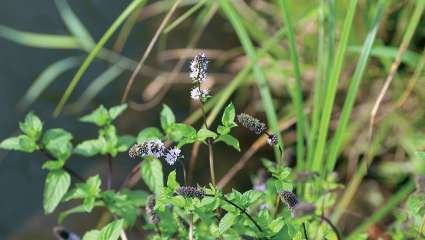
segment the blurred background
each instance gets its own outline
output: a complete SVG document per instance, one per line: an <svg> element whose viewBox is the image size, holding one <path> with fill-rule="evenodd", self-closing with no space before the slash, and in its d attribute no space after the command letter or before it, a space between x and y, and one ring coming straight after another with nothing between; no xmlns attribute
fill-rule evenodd
<svg viewBox="0 0 425 240"><path fill-rule="evenodd" d="M18 124L30 109L38 114L48 128L61 127L75 134L75 142L95 137L96 129L89 125L78 122L78 118L101 104L108 107L118 105L136 62L141 58L154 34L174 0L149 1L134 13L124 25L107 43L105 48L110 50L94 61L77 86L62 114L57 119L52 116L55 107L85 56L84 44L64 43L54 48L34 46L34 36L24 33L51 34L72 36L69 26L69 9L79 18L95 41L99 40L110 25L131 1L96 0L50 1L2 0L0 7L0 98L1 119L0 140L17 134ZM393 62L416 1L399 0L391 2L385 11L358 95L336 169L338 181L343 184L349 183L356 171L358 162L366 156L373 160L369 171L361 183L358 191L339 224L343 231L349 231L397 191L410 177L425 166L414 157L415 152L425 149L425 117L424 112L425 84L422 70L414 80L416 67L424 60L425 20L422 16L395 78L383 101L378 119L376 130L383 136L371 153L367 140L369 114ZM234 31L222 12L210 4L198 8L193 14L167 33L161 34L130 92L130 108L117 122L119 133L136 135L144 127L159 126L159 112L164 103L173 109L178 121L183 121L200 106L190 102L189 93L192 84L187 74L189 61L198 48L204 50L211 59L210 75L212 94L219 94L248 62ZM42 194L46 171L40 169L44 159L41 154L26 155L21 153L0 151L0 239L53 239L52 228L57 225L57 214L44 216L42 206ZM278 116L281 120L288 164L293 166L295 137L294 112L289 88L294 82L286 38L282 38L278 46L259 61L265 71ZM295 24L297 47L301 59L303 91L307 114L313 105L313 87L317 72L318 1L298 0L290 3L291 17ZM244 169L237 174L226 187L226 191L233 187L243 191L252 187L251 178L261 166L260 158L273 158L272 149L260 145L251 146L257 139L246 131L238 129L234 133L240 140L242 153L235 152L220 144L215 150L218 161L216 175L221 176L250 149L252 153ZM335 102L331 128L335 129L361 47L371 25L376 6L376 0L360 0L358 5L342 75ZM279 29L282 23L281 18L269 0L238 0L234 3L249 29L251 37L257 45L261 45ZM265 120L260 94L251 74L231 97L239 112L247 112ZM70 166L85 176L107 173L104 159L71 158ZM65 225L79 234L95 227L100 212L89 216L77 214L66 220ZM201 147L199 158L194 173L194 181L202 185L209 181L205 147ZM134 164L125 153L114 161L114 176L118 185ZM337 40L345 15L346 0L336 0L335 4L336 36ZM172 19L176 19L199 1L182 1ZM396 210L375 226L373 230L380 231L397 216ZM182 64L169 84L170 74L178 64ZM272 61L273 51L286 57ZM191 148L184 148L184 156L190 156Z"/></svg>

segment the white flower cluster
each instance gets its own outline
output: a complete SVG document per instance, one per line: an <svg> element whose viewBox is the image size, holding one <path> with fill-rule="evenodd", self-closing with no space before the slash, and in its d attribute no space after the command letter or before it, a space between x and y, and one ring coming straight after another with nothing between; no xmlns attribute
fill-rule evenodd
<svg viewBox="0 0 425 240"><path fill-rule="evenodd" d="M129 151L129 156L133 158L140 157L142 158L150 156L159 159L163 157L166 162L171 165L174 165L178 158L183 156L180 155L181 151L180 149L176 147L168 149L166 149L164 143L161 141L157 139L152 139L154 140L148 140L140 144L136 144L131 147Z"/></svg>
<svg viewBox="0 0 425 240"><path fill-rule="evenodd" d="M190 94L192 99L196 101L204 101L209 95L209 90L207 89L202 89L199 84L206 82L207 80L208 59L205 53L198 53L193 59L190 64L190 77L196 85L191 91Z"/></svg>

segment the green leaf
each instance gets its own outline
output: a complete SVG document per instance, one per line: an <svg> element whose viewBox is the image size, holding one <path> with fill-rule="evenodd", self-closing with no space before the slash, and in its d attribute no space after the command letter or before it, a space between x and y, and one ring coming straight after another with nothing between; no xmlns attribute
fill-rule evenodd
<svg viewBox="0 0 425 240"><path fill-rule="evenodd" d="M98 230L92 230L88 232L83 236L82 240L99 240L100 235L100 231Z"/></svg>
<svg viewBox="0 0 425 240"><path fill-rule="evenodd" d="M106 142L98 139L93 139L91 140L87 140L77 145L74 151L77 154L87 157L91 157L98 154L102 152L102 151L105 147Z"/></svg>
<svg viewBox="0 0 425 240"><path fill-rule="evenodd" d="M160 161L157 159L153 158L149 158L142 162L141 167L141 175L144 181L151 191L157 194L159 194L163 187L164 186L163 179L162 165Z"/></svg>
<svg viewBox="0 0 425 240"><path fill-rule="evenodd" d="M26 116L24 122L19 123L19 126L22 132L35 141L38 140L42 133L43 125L41 121L33 112L29 112Z"/></svg>
<svg viewBox="0 0 425 240"><path fill-rule="evenodd" d="M54 210L61 201L64 196L68 190L70 186L71 182L71 178L69 174L62 170L55 170L57 171L52 171L48 174L45 182L44 193L44 210L46 214L53 212Z"/></svg>
<svg viewBox="0 0 425 240"><path fill-rule="evenodd" d="M231 129L230 127L226 127L226 126L219 125L217 128L217 132L221 135L225 135L230 133Z"/></svg>
<svg viewBox="0 0 425 240"><path fill-rule="evenodd" d="M198 132L197 135L197 139L200 141L204 141L208 138L213 138L213 139L217 137L217 134L214 132L205 128L201 128Z"/></svg>
<svg viewBox="0 0 425 240"><path fill-rule="evenodd" d="M144 129L140 132L139 133L137 137L137 141L138 143L142 143L147 140L156 139L160 139L161 141L164 137L160 130L157 128L153 127L149 127Z"/></svg>
<svg viewBox="0 0 425 240"><path fill-rule="evenodd" d="M51 129L47 130L43 136L42 141L42 142L44 146L52 155L58 159L62 159L66 160L71 155L72 147L71 141L73 137L70 133L62 129L56 128L58 129Z"/></svg>
<svg viewBox="0 0 425 240"><path fill-rule="evenodd" d="M83 205L86 212L91 212L91 211L95 205L96 198L99 197L100 192L101 180L98 174L87 179L86 183L81 183L77 184L76 188L71 190L64 198L64 201L68 201L74 199L83 199Z"/></svg>
<svg viewBox="0 0 425 240"><path fill-rule="evenodd" d="M163 108L160 114L160 120L162 129L166 132L169 132L166 130L170 129L170 127L174 125L176 121L175 117L172 111L168 106L164 104L163 107Z"/></svg>
<svg viewBox="0 0 425 240"><path fill-rule="evenodd" d="M115 106L109 109L109 115L111 120L114 120L120 115L127 109L127 104L123 104L121 105Z"/></svg>
<svg viewBox="0 0 425 240"><path fill-rule="evenodd" d="M222 234L226 232L226 231L232 227L235 222L237 215L229 212L220 220L219 225L219 233Z"/></svg>
<svg viewBox="0 0 425 240"><path fill-rule="evenodd" d="M118 152L124 152L128 150L136 141L136 138L130 135L119 136L118 139L117 148Z"/></svg>
<svg viewBox="0 0 425 240"><path fill-rule="evenodd" d="M230 103L225 109L221 120L223 125L227 127L233 127L238 125L234 122L235 116L235 108L233 104L234 103Z"/></svg>
<svg viewBox="0 0 425 240"><path fill-rule="evenodd" d="M176 170L174 170L168 175L167 182L167 187L174 191L179 187L179 185L176 179Z"/></svg>
<svg viewBox="0 0 425 240"><path fill-rule="evenodd" d="M421 161L425 161L425 152L416 152L415 154L417 158L421 160Z"/></svg>
<svg viewBox="0 0 425 240"><path fill-rule="evenodd" d="M277 233L282 229L285 223L284 219L282 218L284 217L279 217L275 219L274 219L269 225L270 230L274 233L276 234Z"/></svg>
<svg viewBox="0 0 425 240"><path fill-rule="evenodd" d="M102 193L101 192L101 197L105 203L109 211L114 214L124 219L127 225L134 225L135 222L137 218L137 206L133 205L128 199L127 195L126 195L112 191L106 191Z"/></svg>
<svg viewBox="0 0 425 240"><path fill-rule="evenodd" d="M173 125L169 131L170 139L174 141L179 143L179 147L183 146L184 144L191 143L195 141L196 141L196 136L197 134L195 129L189 125L181 123L176 123L178 124L173 124Z"/></svg>
<svg viewBox="0 0 425 240"><path fill-rule="evenodd" d="M42 169L46 169L51 171L56 170L61 170L65 163L65 160L61 159L58 160L53 160L47 161L42 165Z"/></svg>
<svg viewBox="0 0 425 240"><path fill-rule="evenodd" d="M231 146L237 150L240 151L240 147L238 139L230 135L226 134L227 135L221 135L217 138L216 142L220 142L221 141L227 144L227 145Z"/></svg>
<svg viewBox="0 0 425 240"><path fill-rule="evenodd" d="M13 137L3 140L0 144L0 148L8 150L12 150L26 152L31 153L38 149L38 147L34 140L29 137L25 135L19 135L21 136Z"/></svg>
<svg viewBox="0 0 425 240"><path fill-rule="evenodd" d="M80 121L90 123L92 123L100 127L104 126L110 122L110 117L107 109L102 105L101 104L98 108L89 114L84 116L80 118Z"/></svg>
<svg viewBox="0 0 425 240"><path fill-rule="evenodd" d="M118 220L117 220L109 224L102 229L100 233L99 240L118 240L118 239L120 235L123 230L124 224L124 220L122 219Z"/></svg>

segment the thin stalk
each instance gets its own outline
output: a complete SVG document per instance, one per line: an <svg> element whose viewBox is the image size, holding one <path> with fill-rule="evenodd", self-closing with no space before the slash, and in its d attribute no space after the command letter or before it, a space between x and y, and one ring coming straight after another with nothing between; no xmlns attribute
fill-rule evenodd
<svg viewBox="0 0 425 240"><path fill-rule="evenodd" d="M285 28L289 46L291 61L293 65L293 68L295 80L295 87L290 91L294 92L294 103L295 105L297 122L296 127L296 137L297 139L296 150L297 170L302 171L305 165L304 152L305 152L304 145L304 136L306 128L306 118L304 112L304 107L302 89L302 85L300 65L297 51L296 47L295 32L290 16L288 7L287 0L279 0L279 4L283 17L286 26Z"/></svg>
<svg viewBox="0 0 425 240"><path fill-rule="evenodd" d="M394 61L391 66L390 71L380 92L376 100L370 115L369 130L369 139L373 138L372 137L373 131L373 127L375 122L375 118L378 112L381 103L388 89L396 74L402 58L408 47L418 25L421 19L421 16L424 10L425 6L425 0L418 0L415 8L411 18L410 18L408 26L405 32L399 49L396 57Z"/></svg>
<svg viewBox="0 0 425 240"><path fill-rule="evenodd" d="M189 214L189 240L193 240L193 214L191 211Z"/></svg>
<svg viewBox="0 0 425 240"><path fill-rule="evenodd" d="M210 173L211 181L214 187L216 184L215 174L214 163L214 159L213 152L212 143L210 139L207 139L207 142L209 154L209 159ZM207 123L206 113L204 103L205 105L204 98L203 100L201 96L200 100L202 112L204 126L208 131L209 129L209 127ZM201 87L201 85L199 81L197 81L197 85L199 92L202 92Z"/></svg>
<svg viewBox="0 0 425 240"><path fill-rule="evenodd" d="M321 117L319 128L318 140L317 145L315 151L313 163L312 170L315 171L321 172L323 165L323 157L325 149L326 140L329 128L330 121L336 93L338 81L340 79L340 75L344 59L345 52L348 44L348 40L352 25L355 11L357 4L358 0L350 0L346 16L342 30L341 39L338 47L334 64L332 70L328 85L326 91L326 96Z"/></svg>
<svg viewBox="0 0 425 240"><path fill-rule="evenodd" d="M258 55L245 28L242 23L240 17L235 10L231 3L227 0L219 0L221 8L229 20L235 30L244 49L250 60L253 62L256 60ZM253 70L258 88L259 88L262 101L266 114L269 125L273 132L278 132L278 122L270 90L268 86L266 78L263 72L259 65L254 65ZM282 163L284 162L280 155L280 151L278 146L274 147L276 161ZM280 145L282 149L284 149L282 139L279 133L278 138L278 145Z"/></svg>
<svg viewBox="0 0 425 240"><path fill-rule="evenodd" d="M189 17L200 8L208 1L206 0L200 0L186 12L179 17L168 25L164 30L164 33L167 34Z"/></svg>
<svg viewBox="0 0 425 240"><path fill-rule="evenodd" d="M126 102L131 88L133 85L135 80L142 68L144 64L144 63L152 50L160 34L163 30L165 26L168 22L182 0L176 0L174 4L169 11L162 21L160 25L156 31L147 48L132 74L125 88L121 101L122 103Z"/></svg>
<svg viewBox="0 0 425 240"><path fill-rule="evenodd" d="M333 224L331 220L322 214L320 217L321 221L325 221L332 230L336 236L337 240L338 240L342 239L339 231L337 227Z"/></svg>
<svg viewBox="0 0 425 240"><path fill-rule="evenodd" d="M85 179L76 172L73 170L68 166L64 165L62 168L67 172L73 177L79 181L81 182L85 182ZM43 146L39 146L39 151L48 159L50 160L57 159L49 153Z"/></svg>

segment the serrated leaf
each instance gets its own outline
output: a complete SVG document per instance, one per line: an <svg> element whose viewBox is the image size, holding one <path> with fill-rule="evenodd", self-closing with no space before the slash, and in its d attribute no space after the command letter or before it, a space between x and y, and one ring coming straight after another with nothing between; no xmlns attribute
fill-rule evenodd
<svg viewBox="0 0 425 240"><path fill-rule="evenodd" d="M140 132L139 133L137 137L137 141L138 143L142 143L147 140L154 139L158 139L162 140L164 136L163 135L159 129L155 127L149 127L144 129Z"/></svg>
<svg viewBox="0 0 425 240"><path fill-rule="evenodd" d="M229 212L220 220L219 225L219 233L222 234L224 233L233 226L234 223L237 216L237 215Z"/></svg>
<svg viewBox="0 0 425 240"><path fill-rule="evenodd" d="M226 134L224 135L220 135L216 140L216 142L220 142L221 141L225 143L230 146L231 146L237 150L240 151L240 147L238 139L230 135Z"/></svg>
<svg viewBox="0 0 425 240"><path fill-rule="evenodd" d="M62 170L55 170L57 171L52 171L48 174L45 182L44 193L44 210L46 214L53 212L54 210L61 201L64 196L68 190L70 186L71 182L71 178L69 174Z"/></svg>
<svg viewBox="0 0 425 240"><path fill-rule="evenodd" d="M191 143L195 141L196 141L196 134L197 134L195 129L189 125L181 123L177 123L179 124L175 124L170 128L169 133L171 140L175 141L176 142L183 142L184 144ZM183 145L179 144L179 148Z"/></svg>
<svg viewBox="0 0 425 240"><path fill-rule="evenodd" d="M284 217L279 217L275 219L268 225L270 226L268 226L273 233L277 233L282 229L285 224L285 222L283 218Z"/></svg>
<svg viewBox="0 0 425 240"><path fill-rule="evenodd" d="M205 128L201 128L198 132L197 135L197 139L200 141L204 141L208 138L213 138L213 139L217 137L217 134L214 132Z"/></svg>
<svg viewBox="0 0 425 240"><path fill-rule="evenodd" d="M100 127L104 126L110 122L110 118L108 110L102 105L99 106L99 107L89 114L84 116L80 118L80 121L90 123L92 123Z"/></svg>
<svg viewBox="0 0 425 240"><path fill-rule="evenodd" d="M0 148L8 150L12 150L25 152L29 153L33 152L38 149L38 147L34 140L29 137L25 135L19 135L21 136L13 137L3 140L0 144Z"/></svg>
<svg viewBox="0 0 425 240"><path fill-rule="evenodd" d="M42 133L43 125L41 121L33 112L29 112L26 116L24 122L19 122L19 126L22 132L35 141L38 140Z"/></svg>
<svg viewBox="0 0 425 240"><path fill-rule="evenodd" d="M217 128L217 132L221 135L225 135L230 133L231 129L231 128L225 126L219 125Z"/></svg>
<svg viewBox="0 0 425 240"><path fill-rule="evenodd" d="M158 159L153 158L149 158L142 162L141 167L141 174L142 178L151 191L157 194L161 191L164 185L163 180L162 164L161 163Z"/></svg>
<svg viewBox="0 0 425 240"><path fill-rule="evenodd" d="M123 230L124 225L124 221L125 220L121 219L113 222L104 227L100 232L99 240L118 240L118 239L120 235Z"/></svg>
<svg viewBox="0 0 425 240"><path fill-rule="evenodd" d="M227 127L232 127L237 126L235 122L234 123L235 115L235 109L233 103L230 103L225 109L221 120L223 125Z"/></svg>
<svg viewBox="0 0 425 240"><path fill-rule="evenodd" d="M168 106L164 104L163 107L163 108L160 114L160 120L162 129L166 132L167 132L169 128L175 124L176 120L174 115L172 111Z"/></svg>
<svg viewBox="0 0 425 240"><path fill-rule="evenodd" d="M71 155L72 147L71 141L73 137L70 133L62 129L56 128L58 129L51 129L47 130L43 136L42 141L44 147L57 159L62 159L66 160Z"/></svg>
<svg viewBox="0 0 425 240"><path fill-rule="evenodd" d="M83 143L78 144L74 150L75 153L86 157L91 157L100 153L105 149L105 141L103 141L99 139L91 139L93 140L88 140L81 142Z"/></svg>
<svg viewBox="0 0 425 240"><path fill-rule="evenodd" d="M168 175L167 182L167 187L174 191L179 187L179 185L176 179L176 170L174 170Z"/></svg>
<svg viewBox="0 0 425 240"><path fill-rule="evenodd" d="M123 104L121 105L115 106L109 109L109 115L111 120L114 120L120 115L127 109L127 104Z"/></svg>
<svg viewBox="0 0 425 240"><path fill-rule="evenodd" d="M74 199L83 199L83 203L84 209L87 212L91 212L91 211L95 205L96 198L99 197L100 192L101 180L98 174L87 179L88 180L84 183L80 183L75 186L77 187L73 189L64 197L64 201L68 201Z"/></svg>
<svg viewBox="0 0 425 240"><path fill-rule="evenodd" d="M42 169L46 169L51 171L54 170L61 170L65 163L65 160L61 159L58 160L51 160L47 161L42 165Z"/></svg>

